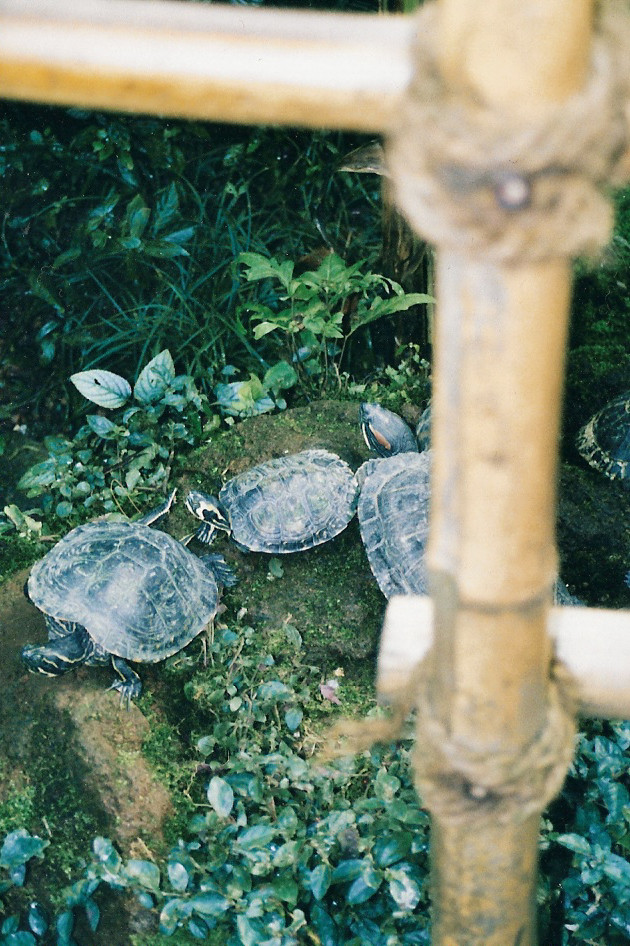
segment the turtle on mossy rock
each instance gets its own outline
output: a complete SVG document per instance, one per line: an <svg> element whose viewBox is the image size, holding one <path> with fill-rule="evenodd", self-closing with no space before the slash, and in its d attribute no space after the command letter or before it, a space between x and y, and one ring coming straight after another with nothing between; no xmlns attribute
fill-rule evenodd
<svg viewBox="0 0 630 946"><path fill-rule="evenodd" d="M233 477L224 484L216 497L197 490L190 491L185 500L186 509L203 521L196 533L198 540L210 544L218 530L228 533L242 551L254 551L272 554L284 554L308 550L329 541L343 531L355 514L359 488L351 468L335 454L325 450L311 449L263 462Z"/></svg>
<svg viewBox="0 0 630 946"><path fill-rule="evenodd" d="M609 402L588 421L578 434L576 445L581 456L593 467L611 479L625 480L625 485L630 487L630 390Z"/></svg>
<svg viewBox="0 0 630 946"><path fill-rule="evenodd" d="M199 558L171 536L149 527L166 516L174 500L174 491L165 503L135 522L103 520L85 524L73 529L34 566L24 589L27 598L44 613L49 642L46 646L26 645L21 652L28 670L50 676L61 675L79 665L111 665L118 676L111 688L120 692L122 702L128 703L141 693L141 681L125 660L149 663L157 662L178 652L197 636L217 613L221 586L235 583L235 577L221 556L211 555Z"/></svg>

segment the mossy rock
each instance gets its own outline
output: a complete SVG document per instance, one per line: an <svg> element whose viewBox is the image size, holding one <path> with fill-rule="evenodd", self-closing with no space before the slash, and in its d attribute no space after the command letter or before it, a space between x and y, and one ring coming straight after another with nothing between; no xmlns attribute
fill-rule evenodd
<svg viewBox="0 0 630 946"><path fill-rule="evenodd" d="M623 579L630 568L630 490L620 481L612 481L596 470L563 464L561 468L559 485L558 536L561 564L561 575L573 593L592 606L630 609L630 591Z"/></svg>
<svg viewBox="0 0 630 946"><path fill-rule="evenodd" d="M354 519L345 530L332 541L309 551L275 557L256 553L241 553L229 539L218 538L213 547L225 554L239 576L239 584L226 597L226 601L247 609L251 624L277 628L288 619L299 629L311 660L327 670L347 661L347 672L363 676L372 674L377 641L385 603L371 572L360 538L357 523ZM358 403L323 400L276 415L264 415L244 421L233 429L220 434L190 457L183 476L177 485L181 499L191 487L214 493L230 477L263 461L309 448L325 448L337 454L355 469L369 456L358 425ZM196 525L180 501L170 519L169 530L176 534L188 532Z"/></svg>

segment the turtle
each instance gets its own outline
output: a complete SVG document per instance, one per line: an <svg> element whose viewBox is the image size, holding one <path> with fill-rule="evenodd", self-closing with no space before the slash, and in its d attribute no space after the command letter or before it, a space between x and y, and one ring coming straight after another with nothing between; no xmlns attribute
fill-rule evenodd
<svg viewBox="0 0 630 946"><path fill-rule="evenodd" d="M236 579L221 555L208 555L201 559L188 550L185 543L151 527L169 511L174 500L174 491L166 502L137 521L98 520L75 527L33 566L24 590L28 599L44 614L49 640L46 646L26 645L21 656L29 671L51 676L60 675L79 665L111 665L118 677L110 687L120 692L122 702L127 705L142 692L140 678L125 661L152 663L173 655L200 633L217 613L221 587L234 584Z"/></svg>
<svg viewBox="0 0 630 946"><path fill-rule="evenodd" d="M216 497L197 490L189 492L185 501L186 508L202 522L195 535L201 542L210 543L219 529L227 532L242 551L254 551L275 554L293 553L310 549L330 540L343 531L355 514L358 495L358 484L350 467L334 453L321 449L309 449L263 462L235 476L224 484Z"/></svg>
<svg viewBox="0 0 630 946"><path fill-rule="evenodd" d="M361 488L358 510L360 532L372 571L383 594L388 598L395 594L427 594L427 571L423 555L428 535L429 517L431 451L415 452L408 452L366 461L357 473Z"/></svg>
<svg viewBox="0 0 630 946"><path fill-rule="evenodd" d="M361 490L357 511L361 536L371 569L383 594L388 598L395 594L425 594L427 590L427 574L424 559L424 550L428 533L428 510L430 494L429 476L431 459L430 451L420 451L414 433L400 416L376 403L363 402L360 407L359 420L366 442L379 458L366 461L356 473Z"/></svg>
<svg viewBox="0 0 630 946"><path fill-rule="evenodd" d="M415 431L416 440L420 451L429 449L431 436L432 412L431 402L429 403L421 415L416 426Z"/></svg>
<svg viewBox="0 0 630 946"><path fill-rule="evenodd" d="M611 401L595 414L579 432L576 443L579 453L588 463L611 479L626 480L625 485L630 486L630 391L626 391Z"/></svg>
<svg viewBox="0 0 630 946"><path fill-rule="evenodd" d="M359 410L359 422L367 446L379 457L385 458L402 453L411 452L419 452L417 440L412 430L400 416L377 403L361 402Z"/></svg>
<svg viewBox="0 0 630 946"><path fill-rule="evenodd" d="M379 459L366 461L356 473L361 489L357 512L362 539L372 571L383 594L388 598L396 594L427 594L428 579L424 556L429 527L431 449L422 450L418 453L386 453ZM366 439L380 445L387 439L394 451L400 443L408 444L408 437L403 432L404 420L375 404L365 404L360 413L361 426L369 422L370 432ZM570 594L562 580L557 578L554 587L555 604L579 606L584 602ZM419 448L423 443L422 433L430 428L430 404L421 417L416 432ZM383 421L386 425L387 436L378 425ZM400 439L393 434L396 430L400 432Z"/></svg>

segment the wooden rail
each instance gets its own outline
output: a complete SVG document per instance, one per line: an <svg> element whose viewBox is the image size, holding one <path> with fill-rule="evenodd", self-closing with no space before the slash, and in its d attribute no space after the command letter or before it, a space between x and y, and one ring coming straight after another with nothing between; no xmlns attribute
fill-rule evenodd
<svg viewBox="0 0 630 946"><path fill-rule="evenodd" d="M74 4L63 0L0 0L0 95L5 98L240 123L271 123L378 131L387 130L410 78L413 20L400 16L377 16L269 10L233 6L189 4L167 0L86 0Z"/></svg>

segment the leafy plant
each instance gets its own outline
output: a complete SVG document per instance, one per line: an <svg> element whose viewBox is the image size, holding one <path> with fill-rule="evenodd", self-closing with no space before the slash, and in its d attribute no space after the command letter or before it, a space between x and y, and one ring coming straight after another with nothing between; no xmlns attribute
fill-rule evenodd
<svg viewBox="0 0 630 946"><path fill-rule="evenodd" d="M274 337L277 347L295 367L305 388L322 393L332 381L339 383L340 369L348 342L357 331L383 317L407 310L413 306L434 301L425 293L405 293L399 284L379 274L364 272L365 259L349 266L335 253L327 254L317 269L296 274L293 261L267 257L257 253L245 252L238 258L244 267L244 277L247 282L265 283L267 291L262 290L263 301L251 301L237 304L237 315L240 321L249 319L254 322L253 335L255 340Z"/></svg>
<svg viewBox="0 0 630 946"><path fill-rule="evenodd" d="M426 900L428 815L420 809L410 780L406 746L394 752L377 750L333 766L309 765L305 714L329 716L335 706L319 697L320 672L300 660L301 640L298 630L287 624L263 650L252 628L226 629L210 644L208 671L196 675L185 688L195 716L210 718L205 734L196 737L196 797L199 811L190 822L188 839L179 839L162 868L150 860L123 860L107 838L96 838L93 843L91 863L73 891L74 903L79 906L83 895L91 898L98 885L134 891L143 905L159 912L161 933L169 936L182 926L195 938L205 939L212 930L223 931L230 946L296 946L307 929L331 946L365 942L378 946L394 941L407 945L428 943Z"/></svg>
<svg viewBox="0 0 630 946"><path fill-rule="evenodd" d="M219 421L210 409L205 395L200 395L190 375L177 375L169 350L164 350L149 362L140 373L133 388L122 376L100 369L77 373L70 379L84 397L113 414L112 418L99 414L88 414L85 423L71 441L59 435L46 437L44 441L50 456L26 471L17 485L30 497L42 495L44 512L53 510L58 517L67 518L79 507L96 511L111 511L125 504L135 505L143 493L155 493L164 489L168 481L176 447L182 444L191 444L200 438L203 430L203 414L210 425Z"/></svg>
<svg viewBox="0 0 630 946"><path fill-rule="evenodd" d="M25 880L27 867L31 860L42 857L43 853L49 842L31 834L22 827L6 835L0 849L0 912L5 913L2 899L12 888L23 886ZM5 917L0 926L0 946L35 946L36 938L45 933L48 928L48 923L45 912L38 902L32 902L29 907L27 919L29 930L20 930L20 914L12 913Z"/></svg>

